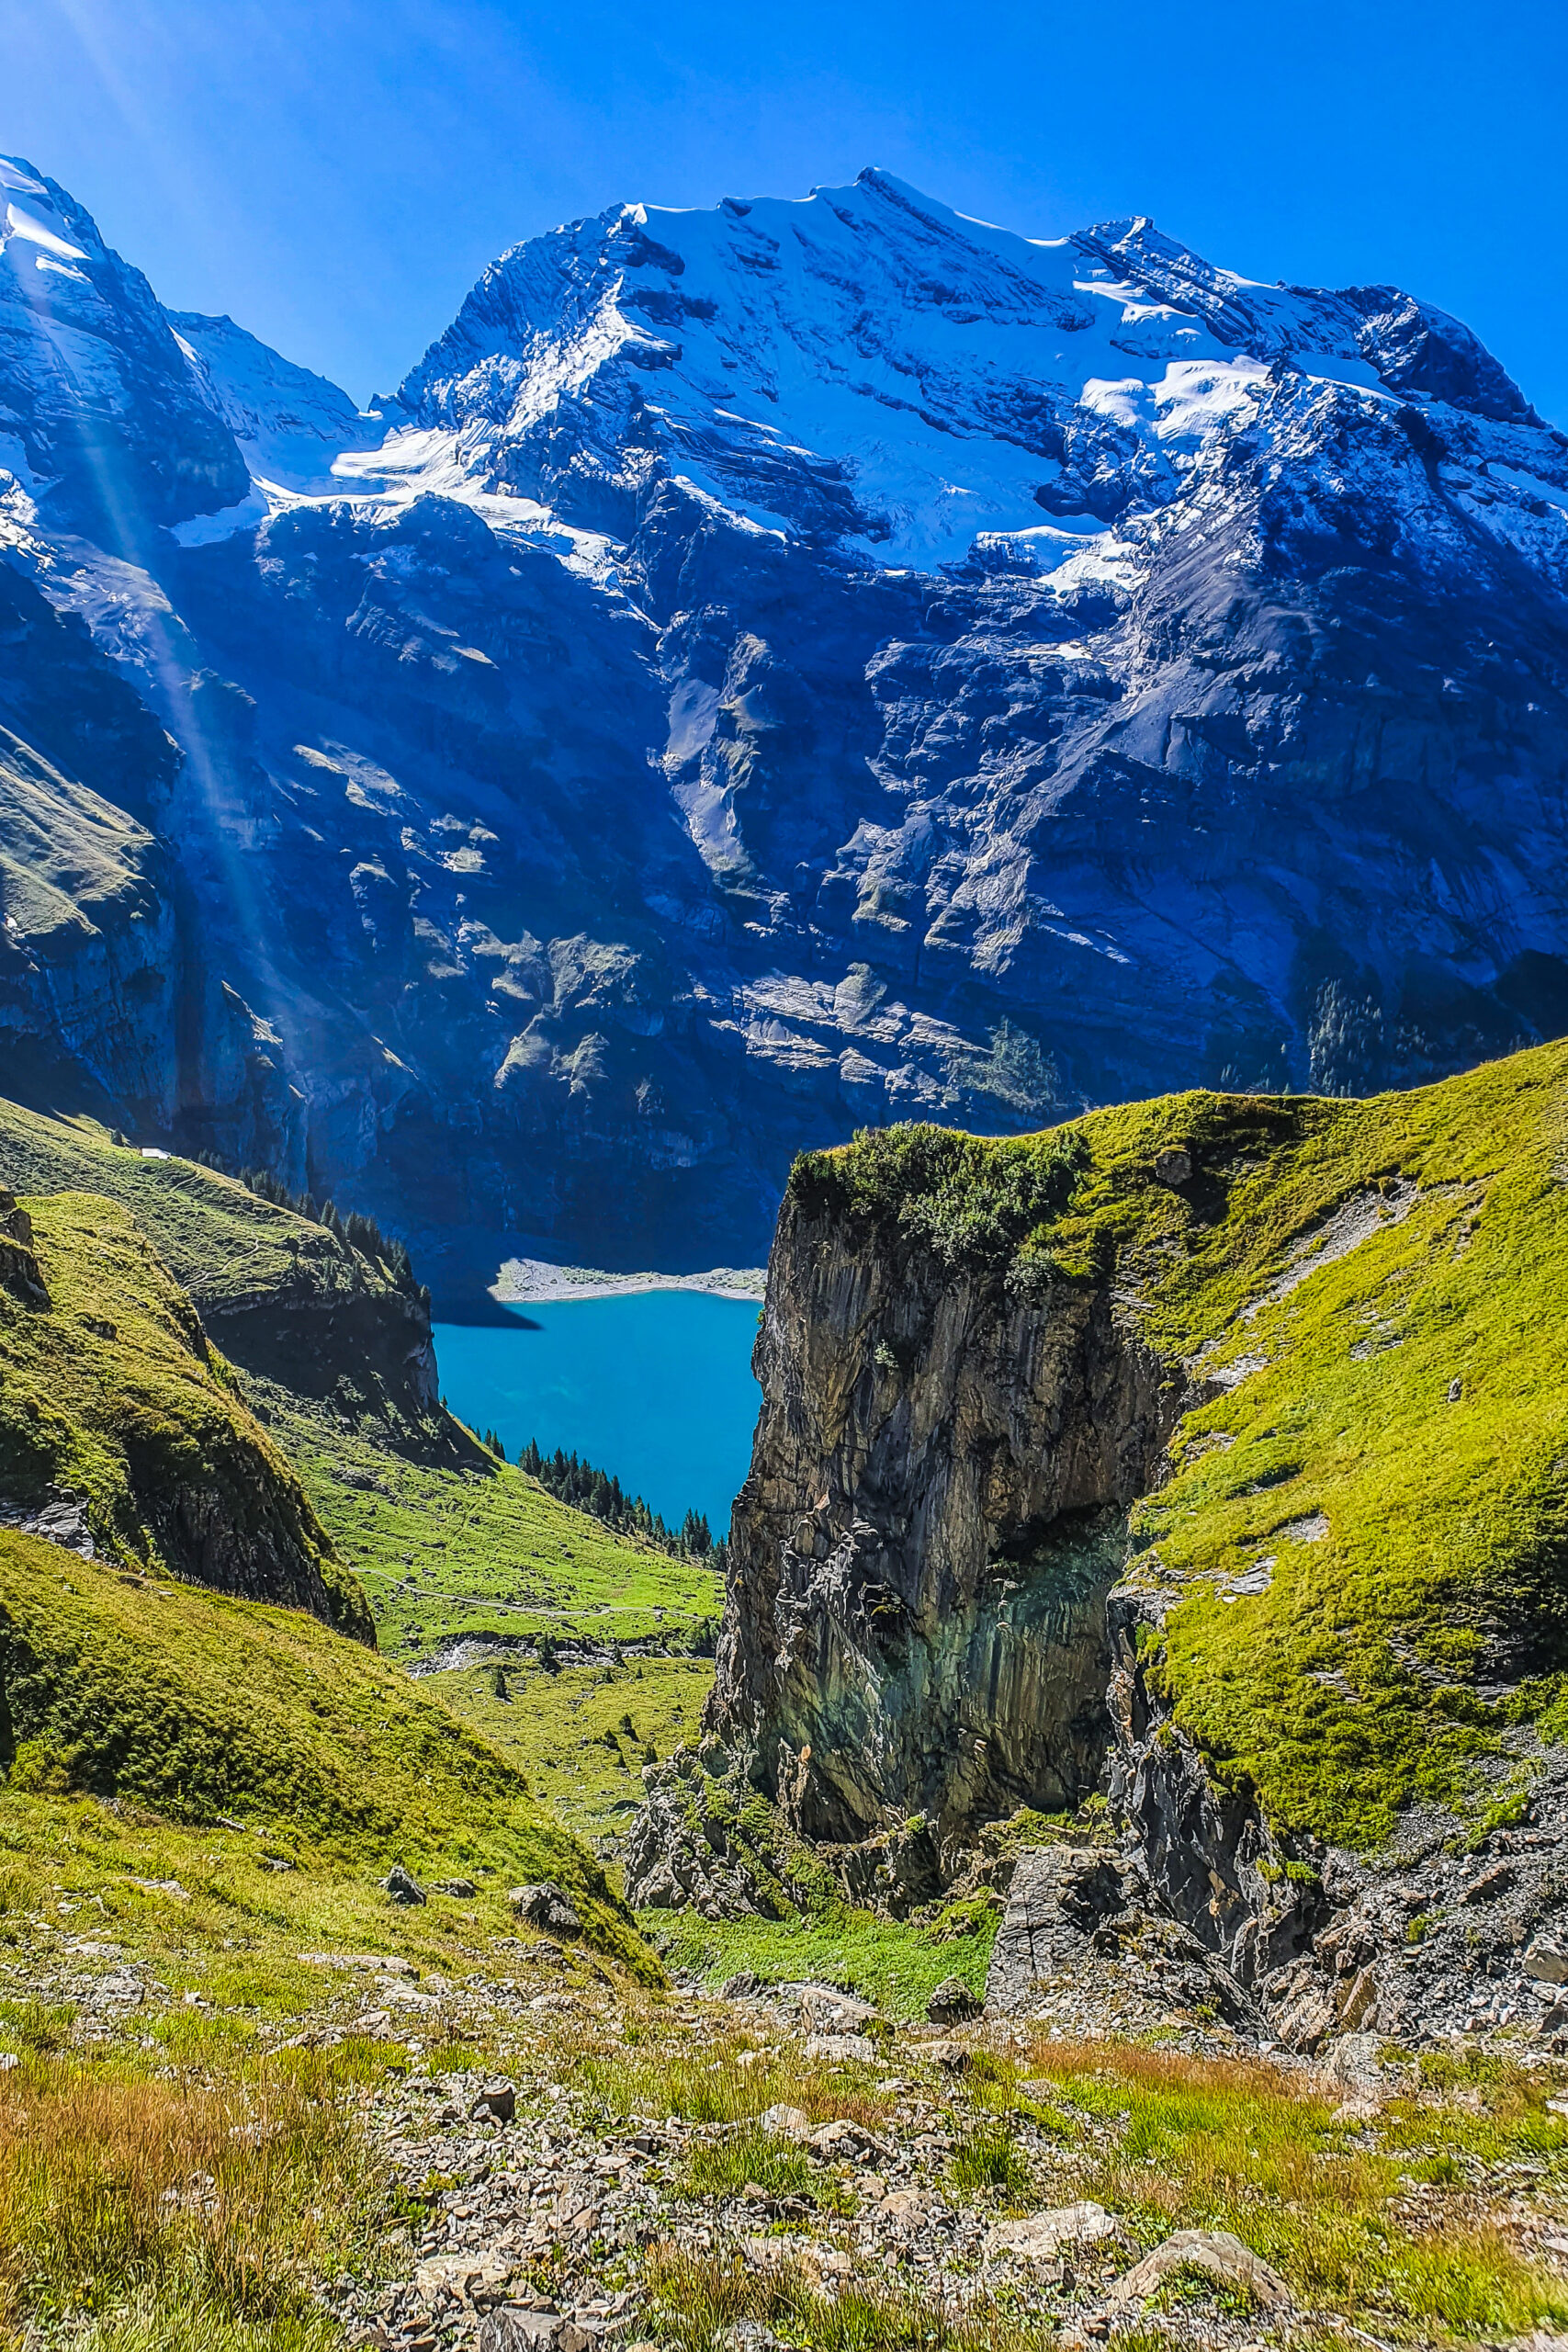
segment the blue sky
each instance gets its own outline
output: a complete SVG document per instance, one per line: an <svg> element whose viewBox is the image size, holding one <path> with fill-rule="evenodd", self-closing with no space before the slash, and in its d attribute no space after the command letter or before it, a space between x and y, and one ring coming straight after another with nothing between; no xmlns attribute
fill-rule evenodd
<svg viewBox="0 0 1568 2352"><path fill-rule="evenodd" d="M1564 267L1568 12L1560 0L1326 0L1292 10L1232 0L1067 7L1053 0L837 0L837 5L753 6L725 0L536 7L511 0L22 0L6 14L0 141L68 186L171 306L224 311L363 399L393 384L445 325L483 265L510 242L623 198L708 205L724 194L802 194L875 162L964 209L1039 236L1141 210L1214 260L1262 277L1323 284L1395 281L1467 319L1549 415L1568 424L1568 268Z"/></svg>

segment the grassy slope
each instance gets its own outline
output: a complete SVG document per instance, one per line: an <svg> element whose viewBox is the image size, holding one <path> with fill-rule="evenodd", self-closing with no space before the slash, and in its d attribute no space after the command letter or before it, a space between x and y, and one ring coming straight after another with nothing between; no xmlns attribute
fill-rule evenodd
<svg viewBox="0 0 1568 2352"><path fill-rule="evenodd" d="M33 1224L33 1258L51 1304L0 1286L0 1501L30 1510L54 1488L85 1498L96 1547L126 1565L230 1583L254 1580L276 1596L325 1607L334 1622L363 1635L369 1630L364 1597L336 1559L295 1477L245 1405L228 1364L208 1344L187 1298L129 1214L117 1204L92 1194L67 1193L22 1202Z"/></svg>
<svg viewBox="0 0 1568 2352"><path fill-rule="evenodd" d="M1135 1514L1134 1577L1183 1589L1154 1666L1184 1724L1226 1780L1253 1786L1277 1821L1357 1843L1376 1840L1412 1796L1455 1797L1469 1760L1522 1712L1555 1733L1568 1712L1562 1676L1568 1613L1568 1347L1561 1310L1568 1277L1568 1046L1559 1043L1410 1093L1359 1102L1183 1095L1093 1114L1045 1141L946 1147L913 1178L876 1136L805 1164L801 1175L886 1238L912 1230L956 1262L987 1262L1016 1284L1109 1282L1176 1376L1202 1351L1201 1375L1232 1369L1237 1385L1184 1417L1174 1448L1175 1474ZM1401 1182L1420 1187L1415 1207L1281 1295L1269 1296L1303 1247L1348 1200L1398 1202ZM1178 1146L1192 1154L1197 1172L1183 1194L1155 1180L1154 1155ZM1272 1562L1269 1589L1227 1600L1221 1588L1260 1561Z"/></svg>
<svg viewBox="0 0 1568 2352"><path fill-rule="evenodd" d="M413 1659L444 1640L483 1630L517 1639L581 1637L602 1643L667 1639L684 1647L704 1620L716 1620L723 1600L719 1581L710 1569L616 1535L593 1518L559 1502L520 1472L475 1447L460 1468L415 1459L373 1442L364 1430L268 1387L263 1391L275 1428L325 1526L369 1594L382 1648Z"/></svg>
<svg viewBox="0 0 1568 2352"><path fill-rule="evenodd" d="M697 1623L718 1616L722 1595L711 1571L615 1535L592 1518L559 1503L513 1467L500 1467L446 1416L432 1417L435 1442L409 1448L404 1422L383 1410L373 1379L356 1378L352 1339L331 1395L304 1396L243 1365L244 1386L261 1407L336 1547L357 1571L372 1600L382 1646L412 1656L446 1635L483 1628L526 1639L544 1632L606 1640L688 1639ZM258 1303L303 1298L340 1312L355 1303L395 1295L378 1262L339 1243L328 1230L254 1195L239 1182L177 1157L154 1162L112 1144L91 1122L62 1123L0 1102L0 1182L23 1194L89 1191L124 1204L206 1318L222 1328L243 1321Z"/></svg>
<svg viewBox="0 0 1568 2352"><path fill-rule="evenodd" d="M563 1824L592 1842L620 1833L642 1798L641 1769L649 1746L662 1760L682 1741L694 1742L715 1666L710 1658L646 1653L626 1657L619 1664L564 1667L556 1672L505 1668L506 1698L496 1695L492 1668L480 1665L421 1678L421 1684L517 1766ZM630 1714L636 1736L622 1731L622 1718Z"/></svg>
<svg viewBox="0 0 1568 2352"><path fill-rule="evenodd" d="M130 1211L208 1320L244 1309L254 1299L307 1293L341 1304L361 1290L392 1287L377 1262L345 1248L325 1228L256 1197L236 1181L178 1157L154 1161L110 1142L104 1130L88 1121L62 1122L0 1101L0 1182L18 1193L93 1193L115 1200Z"/></svg>
<svg viewBox="0 0 1568 2352"><path fill-rule="evenodd" d="M516 1882L554 1876L581 1900L603 1945L634 1960L637 1946L583 1849L547 1821L517 1770L395 1669L305 1614L138 1577L19 1534L0 1532L0 1620L9 1741L15 1745L4 1813L14 1823L16 1797L90 1792L160 1822L199 1827L209 1844L221 1815L236 1816L299 1870L310 1916L321 1924L312 1888L332 1910L345 1882L384 1913L385 1898L369 1895L374 1880L400 1857L419 1875L473 1877L483 1891L464 1915L492 1932L508 1921L503 1892Z"/></svg>
<svg viewBox="0 0 1568 2352"><path fill-rule="evenodd" d="M461 1632L668 1643L682 1656L644 1661L649 1690L637 1701L660 1754L696 1719L713 1668L684 1655L698 1626L717 1615L721 1596L711 1571L619 1538L491 1458L444 1414L417 1430L355 1378L350 1325L343 1375L328 1395L298 1396L248 1372L237 1377L203 1339L190 1306L140 1227L143 1221L207 1313L221 1319L291 1296L352 1307L390 1287L377 1261L345 1250L327 1231L188 1161L144 1161L85 1122L72 1126L0 1103L0 1180L37 1188L28 1200L55 1311L43 1314L0 1289L0 1499L31 1503L51 1485L88 1495L99 1550L156 1577L169 1572L127 1455L159 1491L184 1467L204 1476L238 1447L256 1475L224 1502L232 1516L255 1507L255 1492L293 1517L346 1623L369 1623L354 1569L363 1577L381 1645L409 1661ZM599 1690L589 1669L561 1678L513 1668L504 1708L481 1672L446 1674L423 1684L422 1719L444 1720L444 1701L539 1782L534 1817L597 1834L617 1826L625 1781L601 1737L632 1700L629 1689L607 1716L595 1695L583 1729L575 1683ZM251 1620L271 1657L291 1617L270 1610ZM287 1706L272 1725L276 1756L288 1753ZM250 1799L238 1789L219 1808L245 1810ZM114 1325L113 1338L93 1332L85 1318ZM100 1195L51 1189L89 1182ZM385 1686L415 1692L393 1673Z"/></svg>

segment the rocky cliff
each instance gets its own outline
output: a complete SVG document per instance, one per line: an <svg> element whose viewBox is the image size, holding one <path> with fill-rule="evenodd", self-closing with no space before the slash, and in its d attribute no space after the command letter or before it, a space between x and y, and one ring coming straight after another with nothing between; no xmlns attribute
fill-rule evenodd
<svg viewBox="0 0 1568 2352"><path fill-rule="evenodd" d="M1010 1294L997 1267L952 1261L928 1244L868 1250L845 1216L831 1164L797 1172L782 1214L755 1365L764 1394L750 1474L735 1508L733 1600L725 1621L712 1724L723 1738L756 1748L766 1785L806 1835L847 1843L910 1813L929 1814L943 1840L1021 1804L1069 1810L1096 1784L1108 1736L1106 1592L1121 1573L1127 1507L1154 1482L1175 1415L1175 1394L1132 1314L1099 1286L1060 1297ZM1024 1181L1048 1193L1053 1162Z"/></svg>
<svg viewBox="0 0 1568 2352"><path fill-rule="evenodd" d="M1122 2003L1190 1976L1213 2009L1309 2045L1334 2029L1429 2030L1475 2014L1540 2017L1560 1979L1528 1958L1562 1931L1568 1839L1562 1785L1568 1361L1550 1304L1568 1267L1568 1198L1562 1181L1568 1050L1554 1046L1419 1091L1363 1103L1188 1095L1092 1116L1033 1140L984 1144L936 1129L887 1129L797 1165L778 1231L756 1362L765 1395L750 1474L739 1502L705 1770L773 1802L792 1832L890 1859L923 1815L929 1886L973 1882L985 1823L1021 1806L1059 1815L1099 1789L1113 1829L1019 1866L992 1979L998 2007L1042 2007L1093 1981Z"/></svg>
<svg viewBox="0 0 1568 2352"><path fill-rule="evenodd" d="M1551 880L1563 854L1568 652L1568 447L1460 322L1396 289L1279 288L1217 268L1138 219L1043 243L972 221L877 171L797 202L735 200L694 213L621 204L502 254L390 401L370 416L228 322L164 312L62 189L17 161L0 198L0 539L51 606L75 615L182 755L149 797L111 745L36 749L63 781L17 857L57 889L17 907L9 958L28 1032L62 1044L33 1100L111 1110L141 1139L253 1161L355 1201L488 1273L518 1232L639 1262L745 1262L760 1251L795 1152L900 1116L1005 1132L1171 1085L1350 1090L1421 1080L1568 1026L1568 937ZM93 793L112 888L68 852ZM76 979L52 996L40 973L68 933Z"/></svg>

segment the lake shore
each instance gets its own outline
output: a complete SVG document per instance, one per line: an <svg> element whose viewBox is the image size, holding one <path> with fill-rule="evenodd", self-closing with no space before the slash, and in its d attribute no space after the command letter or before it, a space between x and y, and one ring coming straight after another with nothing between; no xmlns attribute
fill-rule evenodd
<svg viewBox="0 0 1568 2352"><path fill-rule="evenodd" d="M559 1265L537 1259L517 1258L505 1261L490 1288L490 1295L502 1306L554 1303L620 1296L654 1291L693 1290L722 1297L762 1301L765 1288L766 1268L719 1268L684 1276L649 1271L622 1274L598 1269Z"/></svg>

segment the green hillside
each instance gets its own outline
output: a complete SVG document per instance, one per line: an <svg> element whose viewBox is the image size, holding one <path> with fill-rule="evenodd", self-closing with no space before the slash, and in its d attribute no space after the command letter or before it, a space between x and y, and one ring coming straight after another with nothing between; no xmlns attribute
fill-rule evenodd
<svg viewBox="0 0 1568 2352"><path fill-rule="evenodd" d="M660 1641L686 1650L704 1626L715 1627L722 1606L721 1579L705 1565L619 1535L591 1515L558 1501L518 1470L475 1447L475 1460L459 1469L375 1445L344 1423L304 1412L268 1390L273 1425L341 1554L370 1597L381 1648L412 1661L439 1642L486 1632L514 1640L587 1640L604 1645Z"/></svg>
<svg viewBox="0 0 1568 2352"><path fill-rule="evenodd" d="M14 1521L50 1509L67 1522L67 1537L122 1564L306 1607L366 1639L370 1623L362 1592L342 1566L296 1479L245 1404L231 1368L209 1344L188 1298L125 1208L98 1195L65 1193L0 1204L7 1237L0 1276L0 1506Z"/></svg>
<svg viewBox="0 0 1568 2352"><path fill-rule="evenodd" d="M668 1638L682 1649L722 1603L717 1578L701 1565L622 1537L493 1459L459 1423L412 1391L408 1360L429 1339L426 1309L377 1258L218 1172L179 1158L145 1159L87 1122L63 1123L0 1101L0 1182L25 1195L97 1193L127 1208L198 1311L209 1335L240 1370L244 1395L297 1474L333 1546L366 1584L383 1646L412 1658L445 1636L482 1630L530 1639L543 1633L618 1642Z"/></svg>
<svg viewBox="0 0 1568 2352"><path fill-rule="evenodd" d="M374 1883L399 1859L422 1879L471 1878L480 1891L464 1908L465 1924L510 1933L504 1890L518 1883L552 1877L572 1894L596 1943L646 1969L639 1943L583 1848L548 1822L520 1772L394 1668L306 1614L128 1574L26 1536L0 1531L0 1758L8 1772L5 1838L23 1851L34 1841L17 1823L17 1797L112 1796L130 1828L98 1833L130 1838L147 1818L209 1830L236 1819L301 1874L297 1894L320 1933L351 1889L361 1911L388 1912Z"/></svg>
<svg viewBox="0 0 1568 2352"><path fill-rule="evenodd" d="M77 1192L104 1195L128 1210L194 1305L210 1337L243 1372L273 1379L401 1442L416 1437L450 1458L468 1451L451 1424L429 1411L420 1390L420 1357L429 1340L428 1305L378 1257L350 1245L325 1226L258 1196L231 1177L175 1156L153 1159L113 1141L91 1122L57 1120L0 1102L0 1184L23 1196Z"/></svg>
<svg viewBox="0 0 1568 2352"><path fill-rule="evenodd" d="M606 1750L581 1803L579 1713L557 1675L513 1657L504 1707L475 1669L421 1685L333 1642L291 1612L301 1608L412 1663L447 1637L478 1632L536 1642L665 1645L694 1720L705 1688L719 1583L708 1568L616 1535L490 1454L403 1375L400 1356L429 1338L423 1300L379 1258L218 1173L180 1159L146 1160L97 1132L0 1104L0 1177L35 1189L0 1198L0 1524L53 1532L69 1550L10 1534L0 1647L0 1762L17 1747L11 1798L86 1792L125 1798L168 1824L255 1811L321 1847L364 1892L394 1850L448 1875L581 1878L597 1869L549 1820L596 1831L614 1819L634 1773ZM191 1584L290 1608L211 1610ZM524 1770L570 1793L559 1807L526 1797ZM663 1747L672 1728L661 1685L649 1724ZM209 1340L216 1326L245 1351L239 1369ZM476 1737L442 1702L488 1720ZM491 1866L472 1859L487 1840L500 1841Z"/></svg>
<svg viewBox="0 0 1568 2352"><path fill-rule="evenodd" d="M1186 1094L1096 1113L1041 1137L990 1143L931 1129L891 1130L800 1162L793 1181L893 1247L914 1245L1039 1300L1100 1285L1181 1387L1209 1391L1175 1435L1173 1476L1134 1512L1131 1577L1175 1600L1148 1660L1156 1679L1222 1779L1255 1789L1276 1821L1359 1843L1377 1840L1411 1797L1453 1798L1467 1785L1467 1763L1529 1721L1554 1737L1568 1727L1568 1045L1556 1043L1412 1092L1359 1101Z"/></svg>

